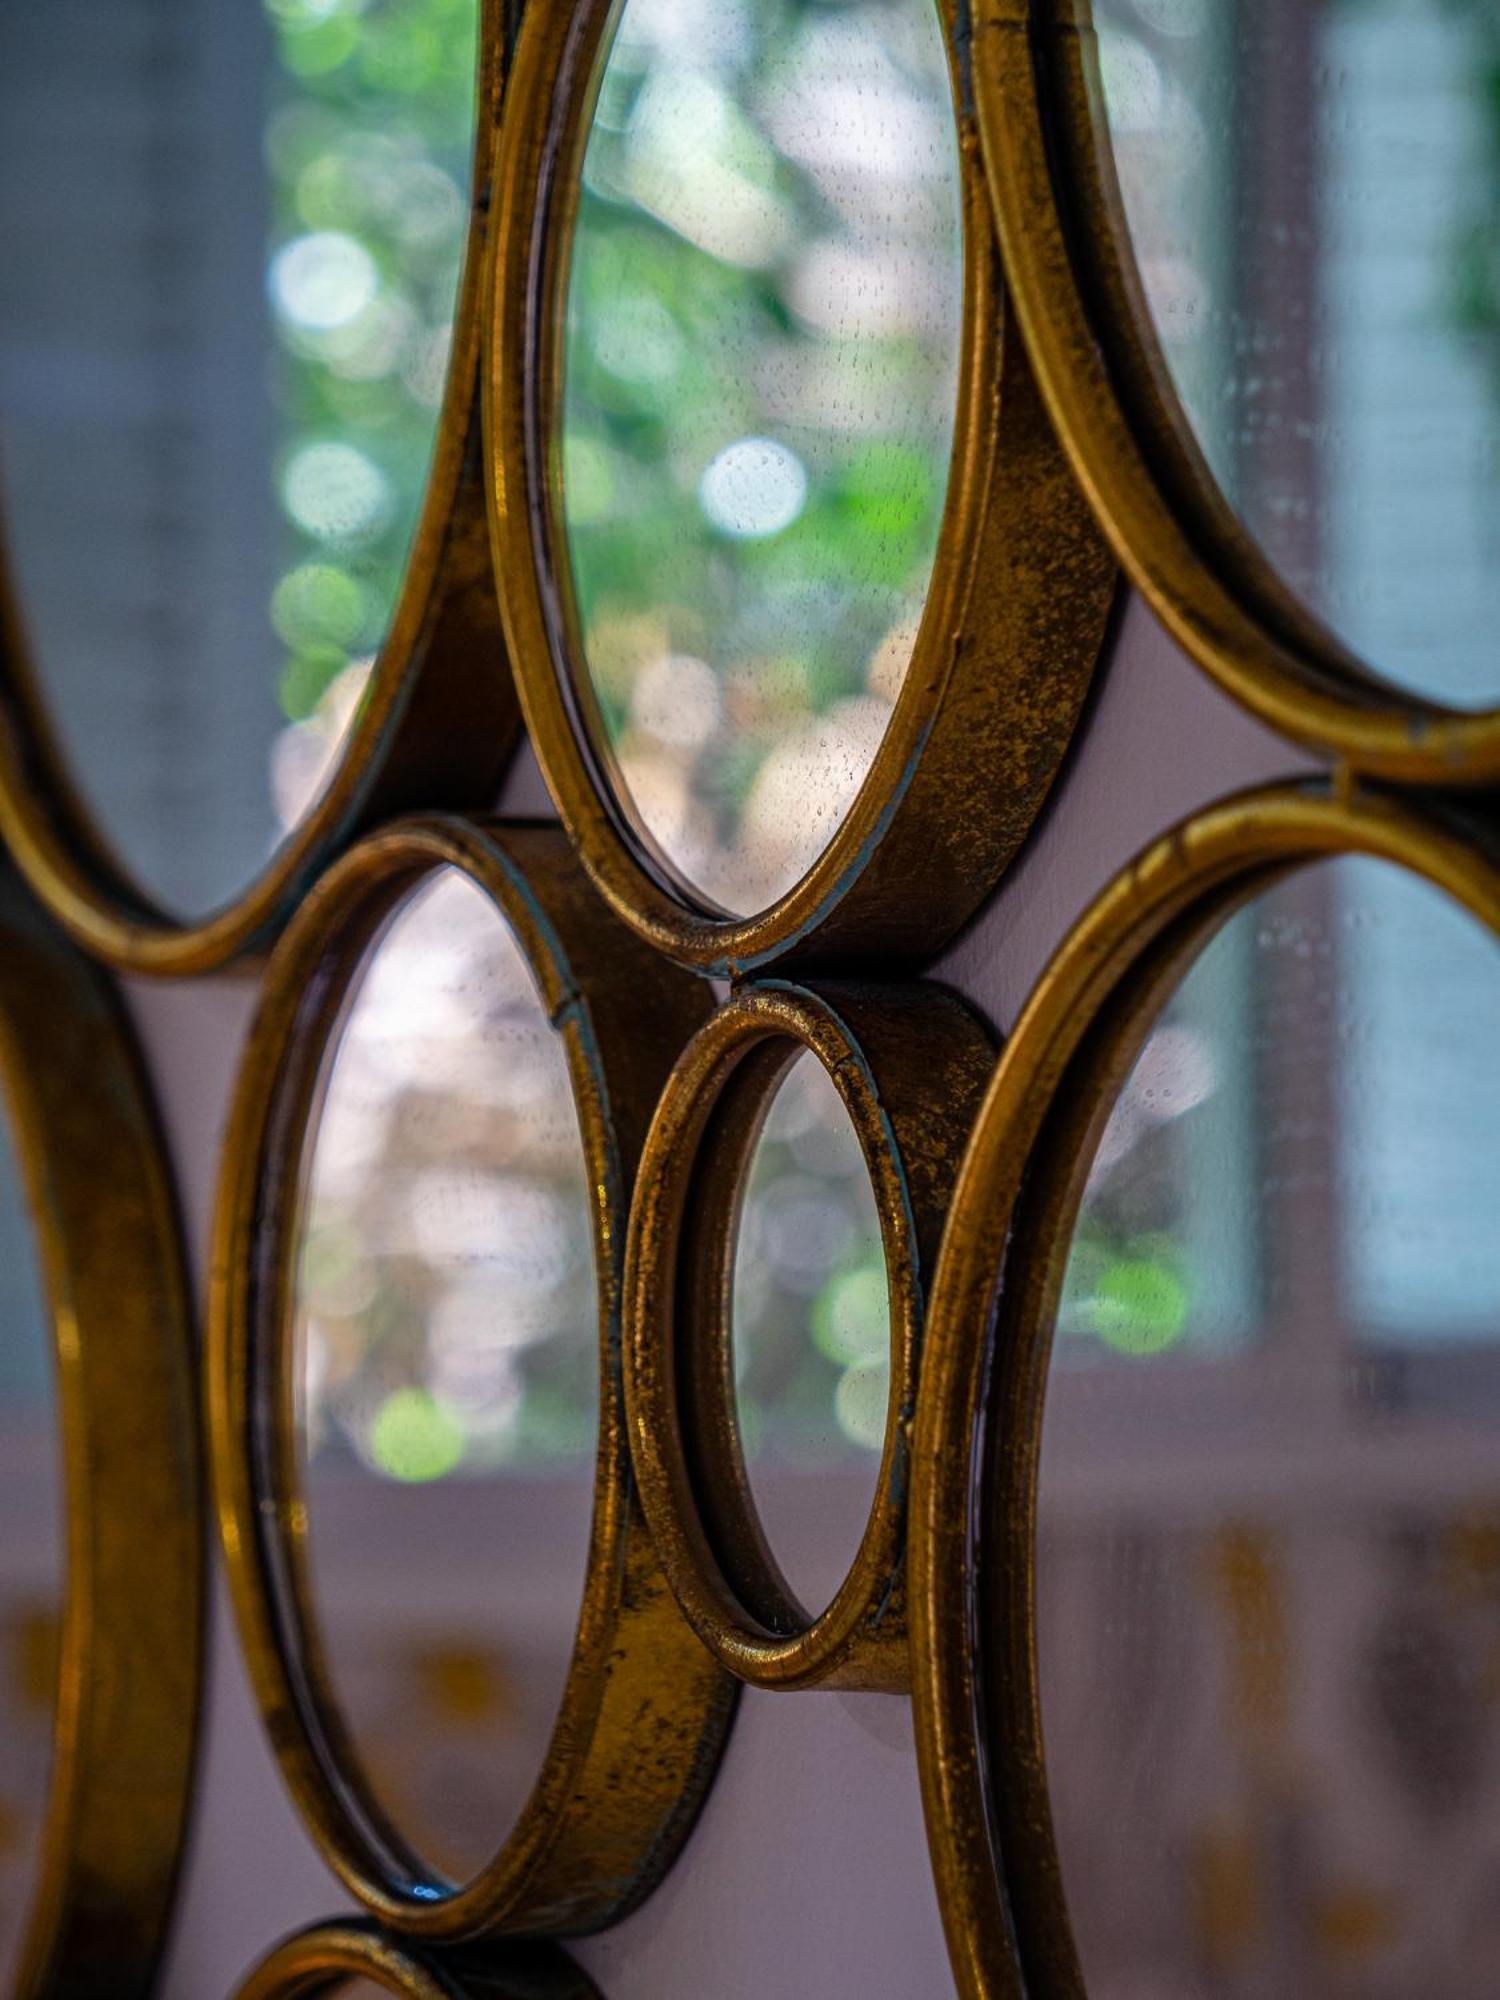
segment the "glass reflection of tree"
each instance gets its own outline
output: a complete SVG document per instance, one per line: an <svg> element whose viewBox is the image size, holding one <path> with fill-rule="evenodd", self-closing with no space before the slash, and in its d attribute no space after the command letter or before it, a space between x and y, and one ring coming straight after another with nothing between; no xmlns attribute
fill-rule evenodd
<svg viewBox="0 0 1500 2000"><path fill-rule="evenodd" d="M739 1420L747 1454L826 1462L831 1452L879 1452L883 1441L889 1380L889 1312L886 1269L873 1193L858 1142L834 1085L816 1058L804 1053L788 1072L766 1117L744 1192L734 1278L734 1332Z"/></svg>
<svg viewBox="0 0 1500 2000"><path fill-rule="evenodd" d="M299 1292L304 1348L304 1421L312 1454L349 1453L386 1476L419 1484L453 1473L579 1459L592 1449L597 1343L588 1186L563 1045L550 1026L514 940L479 890L450 874L402 909L366 968L333 1059L310 1174Z"/></svg>
<svg viewBox="0 0 1500 2000"><path fill-rule="evenodd" d="M869 765L902 678L924 599L946 487L954 402L960 259L951 94L932 0L755 0L629 0L608 60L587 156L570 291L562 492L591 677L626 788L649 834L692 881L730 910L763 908L805 872Z"/></svg>
<svg viewBox="0 0 1500 2000"><path fill-rule="evenodd" d="M1174 1352L1220 1354L1253 1332L1261 1245L1254 1205L1257 1039L1253 1031L1252 994L1266 974L1246 923L1236 918L1209 944L1149 1035L1116 1100L1091 1163L1070 1249L1057 1330L1075 1356L1150 1357Z"/></svg>
<svg viewBox="0 0 1500 2000"><path fill-rule="evenodd" d="M442 393L468 208L468 170L473 122L477 0L265 0L275 33L275 60L265 146L274 227L268 275L275 336L274 386L280 443L275 467L286 548L269 612L285 651L278 689L288 724L275 747L273 781L282 824L292 824L319 787L388 622L419 511Z"/></svg>

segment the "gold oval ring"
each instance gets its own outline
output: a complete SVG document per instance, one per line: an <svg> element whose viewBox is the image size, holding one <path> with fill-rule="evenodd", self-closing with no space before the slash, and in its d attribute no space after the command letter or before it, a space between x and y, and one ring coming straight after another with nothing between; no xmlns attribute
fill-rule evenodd
<svg viewBox="0 0 1500 2000"><path fill-rule="evenodd" d="M1160 356L1128 241L1107 131L1101 129L1093 0L976 0L973 34L976 108L1010 286L1043 393L1093 508L1129 574L1180 643L1229 695L1283 735L1377 776L1431 784L1478 785L1500 777L1500 709L1467 714L1393 686L1341 642L1291 591L1236 517L1209 471Z"/></svg>
<svg viewBox="0 0 1500 2000"><path fill-rule="evenodd" d="M743 919L712 909L650 846L611 776L597 704L584 665L554 477L569 248L598 73L616 12L614 0L531 0L520 32L501 150L486 389L487 458L492 478L492 529L506 630L531 740L558 810L590 875L618 914L665 954L712 976L737 977L779 960L802 968L925 959L974 912L1025 838L1068 747L1103 641L1117 576L1041 405L1000 278L990 209L969 104L964 7L944 0L940 9L952 58L965 248L960 386L949 487L936 562L913 656L878 754L845 818L807 874L768 909Z"/></svg>
<svg viewBox="0 0 1500 2000"><path fill-rule="evenodd" d="M597 1986L557 1946L541 1943L511 1944L494 1952L442 1954L386 1935L367 1920L351 1919L312 1926L282 1941L257 1964L237 1989L233 2000L309 2000L336 1993L347 1980L360 1978L407 2000L599 2000Z"/></svg>
<svg viewBox="0 0 1500 2000"><path fill-rule="evenodd" d="M0 873L0 1082L13 1128L53 1328L60 1418L66 1573L49 1795L37 1880L14 1985L15 2000L119 2000L153 1991L185 1835L201 1700L203 1661L203 1490L192 1318L171 1180L144 1070L125 1012L109 981L63 936L8 865Z"/></svg>
<svg viewBox="0 0 1500 2000"><path fill-rule="evenodd" d="M243 1645L268 1731L293 1797L327 1860L351 1892L383 1921L409 1934L439 1939L588 1930L618 1918L643 1898L675 1858L714 1770L732 1712L734 1689L683 1622L659 1569L631 1482L618 1358L620 1280L629 1192L651 1108L672 1059L709 1004L705 987L650 954L600 906L558 829L431 817L400 822L349 851L314 887L276 949L240 1073L218 1191L208 1338L210 1409L219 1519ZM565 1047L590 1186L599 1305L599 1429L588 1571L570 1669L540 1773L508 1839L474 1879L458 1887L433 1877L379 1807L362 1775L331 1684L312 1613L290 1359L301 1188L328 1052L354 977L384 922L410 890L443 868L457 868L492 900L530 966L541 1000Z"/></svg>
<svg viewBox="0 0 1500 2000"><path fill-rule="evenodd" d="M768 982L743 990L708 1021L687 1047L668 1081L647 1139L631 1219L626 1278L625 1387L631 1446L643 1507L668 1578L686 1617L714 1656L738 1678L765 1689L825 1686L903 1691L908 1686L906 1524L911 1419L916 1397L925 1292L961 1151L993 1058L993 1040L959 997L937 986L788 985ZM876 1493L858 1550L836 1595L816 1617L804 1610L776 1562L755 1511L736 1417L730 1320L735 1241L745 1173L769 1104L791 1061L810 1050L832 1078L859 1142L879 1214L890 1308L891 1382Z"/></svg>
<svg viewBox="0 0 1500 2000"><path fill-rule="evenodd" d="M160 976L197 975L268 943L333 853L396 814L419 806L481 811L492 806L519 735L519 709L505 651L489 558L480 420L480 325L506 49L507 0L481 0L469 224L446 382L421 513L390 625L331 779L315 803L239 897L202 919L179 922L144 893L98 830L61 749L23 635L21 605L0 567L0 836L37 894L84 948L114 967Z"/></svg>
<svg viewBox="0 0 1500 2000"><path fill-rule="evenodd" d="M1372 794L1332 790L1320 782L1252 791L1202 811L1154 843L1103 891L1050 962L1000 1058L960 1174L934 1284L916 1425L911 1523L913 1692L925 1817L952 1965L963 2000L1018 2000L1025 1992L1082 1992L1051 1832L1035 1655L1035 1518L1042 1407L1059 1268L1078 1195L1079 1173L1151 1016L1214 929L1234 907L1298 866L1348 853L1376 857L1421 875L1500 935L1500 863L1493 839L1462 820Z"/></svg>

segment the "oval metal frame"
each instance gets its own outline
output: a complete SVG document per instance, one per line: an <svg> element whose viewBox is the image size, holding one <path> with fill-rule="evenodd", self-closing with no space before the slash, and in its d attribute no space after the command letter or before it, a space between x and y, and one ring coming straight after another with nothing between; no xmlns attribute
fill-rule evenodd
<svg viewBox="0 0 1500 2000"><path fill-rule="evenodd" d="M1398 688L1353 653L1290 590L1234 514L1211 476L1160 355L1128 244L1106 131L1100 129L1092 0L975 0L974 67L976 107L1009 281L1043 393L1092 506L1125 568L1177 640L1228 694L1285 737L1388 779L1456 786L1491 784L1500 774L1500 708L1465 713Z"/></svg>
<svg viewBox="0 0 1500 2000"><path fill-rule="evenodd" d="M348 852L312 889L274 953L238 1079L217 1199L208 1339L209 1398L218 1511L241 1639L270 1739L294 1799L324 1856L352 1894L384 1922L411 1936L452 1940L503 1934L580 1933L617 1920L646 1896L676 1856L713 1774L737 1692L684 1623L659 1568L631 1481L619 1363L620 1290L629 1192L652 1107L672 1060L709 1005L708 989L650 953L602 909L559 829L433 816L399 822ZM544 1007L563 1039L589 1172L599 1297L599 1430L589 1559L572 1662L538 1780L492 1862L460 1887L436 1878L388 1820L366 1785L321 1651L310 1589L290 1358L300 1197L326 1063L353 981L386 920L406 893L444 866L459 869L493 901L529 963Z"/></svg>
<svg viewBox="0 0 1500 2000"><path fill-rule="evenodd" d="M137 2000L152 1990L176 1890L191 1794L203 1683L205 1533L194 1333L174 1192L144 1066L123 1006L110 983L42 912L14 869L0 866L0 1075L38 1248L56 1360L65 1518L65 1593L46 1825L13 1990L14 2000Z"/></svg>
<svg viewBox="0 0 1500 2000"><path fill-rule="evenodd" d="M965 2000L1018 2000L1024 1994L1083 1995L1052 1835L1038 1693L1035 1627L1035 1514L1042 1413L1057 1287L1079 1185L1079 1170L1134 1053L1143 1021L1232 908L1295 868L1343 854L1373 855L1424 876L1500 936L1500 854L1493 837L1460 817L1318 782L1253 791L1204 810L1158 840L1103 891L1050 962L1000 1059L960 1176L934 1287L916 1425L911 1532L914 1711L928 1836L957 1988Z"/></svg>
<svg viewBox="0 0 1500 2000"><path fill-rule="evenodd" d="M529 0L518 43L499 162L501 212L495 239L485 394L492 529L505 625L531 740L555 803L592 878L619 915L666 955L713 976L736 977L778 961L801 968L926 959L977 909L1025 838L1060 768L1105 640L1118 575L1047 418L1002 287L989 202L970 107L964 6L936 0L952 56L965 243L963 334L952 467L937 556L914 654L875 761L837 832L801 881L766 910L742 919L715 910L650 847L612 778L581 651L550 445L560 412L568 256L597 75L617 0Z"/></svg>
<svg viewBox="0 0 1500 2000"><path fill-rule="evenodd" d="M746 988L714 1015L686 1049L668 1081L646 1143L631 1216L626 1275L625 1392L633 1459L645 1514L669 1582L688 1620L714 1657L738 1678L764 1689L824 1686L904 1692L908 1684L906 1526L911 1424L917 1389L925 1294L964 1145L993 1061L994 1040L976 1014L952 992L937 986L788 985L768 982ZM746 1174L770 1101L793 1059L811 1051L833 1080L859 1142L876 1200L886 1265L891 1325L891 1384L876 1492L858 1549L833 1600L814 1617L804 1609L774 1558L756 1509L737 1426L731 1329L735 1241Z"/></svg>
<svg viewBox="0 0 1500 2000"><path fill-rule="evenodd" d="M445 1954L389 1936L368 1920L347 1919L314 1925L281 1941L256 1965L237 1989L233 2000L308 2000L336 1994L348 1979L361 1978L408 2000L599 2000L598 1988L555 1944L513 1944L493 1953Z"/></svg>
<svg viewBox="0 0 1500 2000"><path fill-rule="evenodd" d="M158 905L111 850L64 755L24 636L19 583L8 582L0 562L0 836L35 891L80 944L113 967L164 976L201 974L269 941L333 852L399 812L431 807L482 811L492 806L519 736L520 715L504 643L489 555L480 413L480 349L497 134L516 0L481 0L470 215L448 372L421 512L391 624L333 775L313 807L236 899L201 919L180 921Z"/></svg>

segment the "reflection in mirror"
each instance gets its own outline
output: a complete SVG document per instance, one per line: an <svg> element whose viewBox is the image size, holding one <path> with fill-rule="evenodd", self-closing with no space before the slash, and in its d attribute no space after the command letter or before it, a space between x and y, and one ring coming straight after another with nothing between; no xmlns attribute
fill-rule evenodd
<svg viewBox="0 0 1500 2000"><path fill-rule="evenodd" d="M89 809L128 868L172 912L196 918L241 892L321 790L396 602L435 434L465 229L477 0L271 0L226 6L219 0L55 0L48 7L0 7L0 476L13 579L46 707Z"/></svg>
<svg viewBox="0 0 1500 2000"><path fill-rule="evenodd" d="M1097 1144L1072 1239L1049 1372L1037 1503L1038 1673L1061 1872L1087 1987L1094 2000L1159 1993L1215 2000L1398 2000L1489 1991L1500 1946L1493 1887L1500 1860L1500 1485L1500 1067L1500 944L1441 892L1386 864L1345 857L1306 869L1243 907L1205 949L1151 1029Z"/></svg>
<svg viewBox="0 0 1500 2000"><path fill-rule="evenodd" d="M928 588L946 491L956 401L963 274L956 127L942 26L933 0L625 0L602 73L572 251L566 331L562 506L587 673L624 807L659 858L707 903L741 916L767 907L796 883L831 840L871 764L905 674Z"/></svg>
<svg viewBox="0 0 1500 2000"><path fill-rule="evenodd" d="M597 1413L598 1325L587 1171L564 1052L505 919L469 878L445 869L402 904L363 966L329 1065L307 1178L297 1300L296 1348L314 1602L330 1672L372 1790L397 1830L444 1876L462 1882L494 1856L537 1776L566 1676L586 1571Z"/></svg>
<svg viewBox="0 0 1500 2000"><path fill-rule="evenodd" d="M1354 651L1402 688L1463 709L1500 705L1500 665L1493 642L1500 601L1493 535L1500 504L1500 104L1492 83L1500 50L1500 14L1485 0L1095 0L1103 94L1126 225L1161 354L1203 456L1242 521L1295 593Z"/></svg>
<svg viewBox="0 0 1500 2000"><path fill-rule="evenodd" d="M0 1117L0 1522L0 1855L0 1991L10 1992L36 1882L36 1868L46 1817L65 1568L61 1450L49 1316L18 1163L7 1123Z"/></svg>
<svg viewBox="0 0 1500 2000"><path fill-rule="evenodd" d="M737 1417L753 1497L769 1544L792 1590L814 1616L832 1601L858 1549L876 1493L890 1382L890 1319L885 1260L874 1193L853 1125L829 1073L815 1055L805 1051L794 1060L773 1097L750 1164L742 1199L733 1278L732 1315Z"/></svg>

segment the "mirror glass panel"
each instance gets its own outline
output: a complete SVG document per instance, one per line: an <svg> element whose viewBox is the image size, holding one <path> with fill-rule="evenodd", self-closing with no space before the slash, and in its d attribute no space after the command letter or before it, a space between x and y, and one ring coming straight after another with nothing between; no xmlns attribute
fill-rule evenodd
<svg viewBox="0 0 1500 2000"><path fill-rule="evenodd" d="M1037 1529L1038 1661L1047 1763L1063 1880L1088 1992L1096 1996L1468 1996L1490 1984L1500 1939L1491 1891L1500 1834L1500 1238L1493 1225L1500 1197L1500 943L1426 882L1383 863L1348 857L1307 868L1241 908L1207 945L1147 1033L1091 1158L1061 1290L1044 1410Z"/></svg>
<svg viewBox="0 0 1500 2000"><path fill-rule="evenodd" d="M625 0L602 72L572 248L565 343L561 507L591 711L620 806L657 862L706 905L740 916L763 909L792 887L828 844L870 767L904 678L931 576L947 485L957 392L963 276L956 124L943 34L934 0Z"/></svg>
<svg viewBox="0 0 1500 2000"><path fill-rule="evenodd" d="M732 1322L738 1424L753 1498L769 1543L789 1585L813 1615L832 1601L859 1547L877 1488L890 1385L890 1318L886 1267L875 1197L853 1125L828 1071L810 1051L797 1056L774 1094L751 1159L743 1191L733 1279Z"/></svg>
<svg viewBox="0 0 1500 2000"><path fill-rule="evenodd" d="M52 0L52 5L0 7L0 492L15 593L44 709L88 809L123 864L171 914L198 918L240 893L321 791L393 611L423 493L439 410L467 216L477 0L177 0Z"/></svg>
<svg viewBox="0 0 1500 2000"><path fill-rule="evenodd" d="M37 1881L37 1865L47 1811L65 1575L63 1480L51 1326L25 1194L7 1120L0 1115L0 1837L0 1991L11 1991Z"/></svg>
<svg viewBox="0 0 1500 2000"><path fill-rule="evenodd" d="M296 1354L312 1587L321 1642L370 1787L398 1831L445 1877L466 1880L496 1853L538 1772L567 1672L586 1572L597 1424L598 1325L587 1172L563 1043L551 1026L510 928L469 878L445 869L401 906L364 964L327 1071L307 1178L297 1297Z"/></svg>
<svg viewBox="0 0 1500 2000"><path fill-rule="evenodd" d="M1118 181L1121 217L1162 361L1201 453L1229 504L1291 591L1364 661L1402 688L1463 710L1500 706L1500 570L1493 547L1500 492L1500 108L1493 81L1500 40L1488 0L1095 0L1102 106Z"/></svg>

